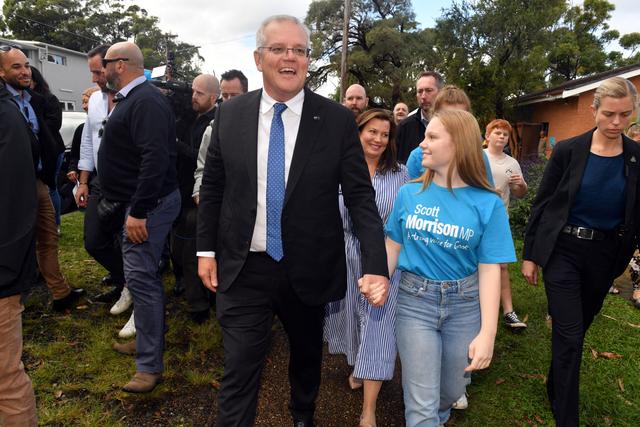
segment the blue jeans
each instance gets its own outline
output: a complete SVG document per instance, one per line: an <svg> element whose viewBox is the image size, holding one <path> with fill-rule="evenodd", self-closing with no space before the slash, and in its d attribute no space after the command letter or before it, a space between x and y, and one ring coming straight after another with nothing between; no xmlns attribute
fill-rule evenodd
<svg viewBox="0 0 640 427"><path fill-rule="evenodd" d="M148 233L148 239L140 244L134 243L127 238L126 227L123 227L122 246L124 272L127 286L132 295L134 303L134 318L136 329L136 372L162 373L164 368L163 363L164 337L165 332L164 291L159 270L159 262L169 231L180 210L181 200L179 190L175 191L159 199L157 206L147 214L146 226ZM127 207L126 218L129 212Z"/></svg>
<svg viewBox="0 0 640 427"><path fill-rule="evenodd" d="M469 365L468 346L480 331L479 285L477 273L459 280L443 281L431 280L403 271L401 275L397 303L396 328L397 344L402 366L402 382L404 397L406 426L435 427L445 423L449 417L452 404L463 394L470 379L470 374L464 372L464 368Z"/></svg>

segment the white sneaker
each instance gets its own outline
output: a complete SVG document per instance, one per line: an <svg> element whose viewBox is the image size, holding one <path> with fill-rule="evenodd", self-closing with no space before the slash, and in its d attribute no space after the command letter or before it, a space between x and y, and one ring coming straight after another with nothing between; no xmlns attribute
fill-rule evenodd
<svg viewBox="0 0 640 427"><path fill-rule="evenodd" d="M122 329L119 331L118 336L121 338L131 338L135 336L136 335L136 331L134 317L134 312L133 310L129 319Z"/></svg>
<svg viewBox="0 0 640 427"><path fill-rule="evenodd" d="M465 392L458 400L452 404L452 409L463 410L467 409L468 407L468 401Z"/></svg>
<svg viewBox="0 0 640 427"><path fill-rule="evenodd" d="M109 312L113 315L118 315L124 312L130 308L133 302L131 294L128 288L124 287L118 300L112 307Z"/></svg>

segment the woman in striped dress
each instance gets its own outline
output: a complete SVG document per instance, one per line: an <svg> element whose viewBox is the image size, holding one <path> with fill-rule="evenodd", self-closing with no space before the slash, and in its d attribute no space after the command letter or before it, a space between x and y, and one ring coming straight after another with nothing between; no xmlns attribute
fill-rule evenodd
<svg viewBox="0 0 640 427"><path fill-rule="evenodd" d="M388 301L381 307L372 307L359 291L357 280L362 276L360 249L359 243L353 232L353 226L346 207L340 196L340 207L343 223L347 264L347 290L345 299L327 304L324 334L331 354L345 354L349 365L355 367L349 378L349 384L353 390L364 386L364 398L360 426L376 426L375 413L377 397L383 380L390 380L393 376L396 354L394 327L395 311L395 301L397 290L396 282L392 279ZM395 126L391 113L382 109L371 109L361 114L357 119L359 134L375 193L376 204L383 222L387 219L399 189L409 179L406 167L397 162L395 140Z"/></svg>

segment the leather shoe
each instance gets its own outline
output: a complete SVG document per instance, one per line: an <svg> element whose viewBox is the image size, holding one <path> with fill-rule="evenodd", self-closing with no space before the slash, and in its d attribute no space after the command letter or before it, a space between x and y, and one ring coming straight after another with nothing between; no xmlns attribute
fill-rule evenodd
<svg viewBox="0 0 640 427"><path fill-rule="evenodd" d="M127 355L135 355L136 351L136 344L135 340L131 340L131 341L125 343L121 343L115 342L113 343L112 347L116 352Z"/></svg>
<svg viewBox="0 0 640 427"><path fill-rule="evenodd" d="M122 284L119 286L115 286L111 289L105 292L99 294L92 298L92 302L107 303L113 303L119 299L123 288Z"/></svg>
<svg viewBox="0 0 640 427"><path fill-rule="evenodd" d="M314 424L313 419L294 419L293 426L294 427L314 427Z"/></svg>
<svg viewBox="0 0 640 427"><path fill-rule="evenodd" d="M127 392L134 393L146 393L152 391L162 380L162 376L160 373L156 373L136 372L132 379L128 383L123 386L123 390Z"/></svg>
<svg viewBox="0 0 640 427"><path fill-rule="evenodd" d="M58 312L62 312L69 308L74 304L77 303L78 299L85 293L84 289L76 288L72 288L69 294L61 299L53 300L52 305L52 309Z"/></svg>

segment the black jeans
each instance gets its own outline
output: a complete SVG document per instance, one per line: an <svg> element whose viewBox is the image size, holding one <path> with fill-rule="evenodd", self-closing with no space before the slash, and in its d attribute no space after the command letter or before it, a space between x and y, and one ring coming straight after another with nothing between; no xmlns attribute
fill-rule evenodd
<svg viewBox="0 0 640 427"><path fill-rule="evenodd" d="M217 316L223 331L224 361L224 373L218 398L218 408L217 427L248 427L254 424L261 373L268 350L274 314L278 316L288 336L290 350L289 369L289 379L291 387L290 411L295 419L312 420L315 407L315 400L319 390L321 372L324 305L310 306L303 303L294 293L282 261L278 263L264 253L250 253L238 277L225 293L217 292Z"/></svg>
<svg viewBox="0 0 640 427"><path fill-rule="evenodd" d="M613 281L613 265L619 249L618 241L613 237L599 241L582 240L570 235L560 233L554 251L544 269L544 277L549 313L552 317L552 357L547 384L548 395L557 425L561 427L579 425L579 379L582 349L585 335L595 316L600 310L609 288Z"/></svg>
<svg viewBox="0 0 640 427"><path fill-rule="evenodd" d="M97 206L102 196L97 175L90 181L90 193L84 219L84 243L86 251L101 265L111 274L113 282L116 286L122 287L125 281L123 269L123 260L120 245L120 241L119 232L113 232L102 224L97 213Z"/></svg>

